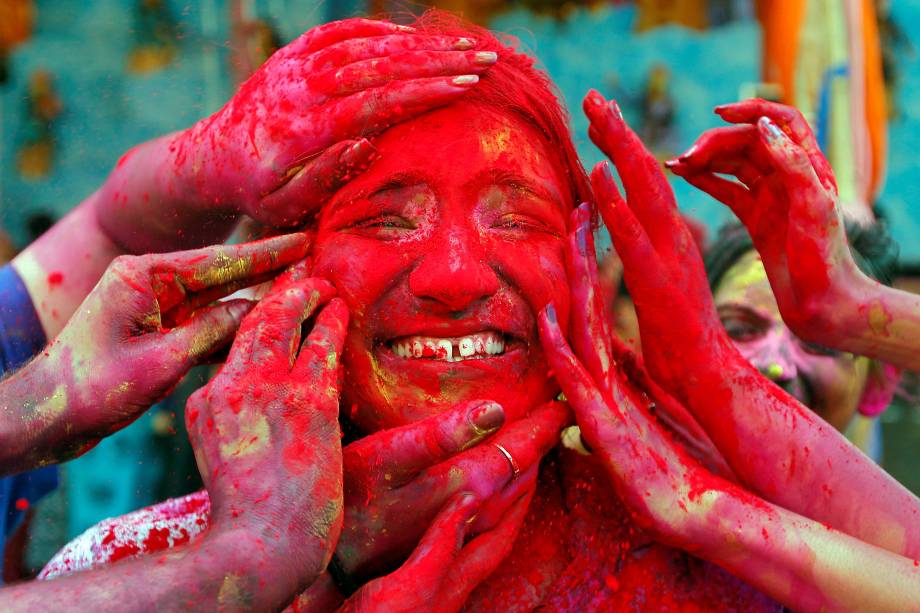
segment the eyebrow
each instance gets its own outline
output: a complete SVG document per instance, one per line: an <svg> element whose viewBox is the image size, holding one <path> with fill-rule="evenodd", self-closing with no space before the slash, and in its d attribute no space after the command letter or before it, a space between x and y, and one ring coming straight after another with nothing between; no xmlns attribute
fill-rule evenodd
<svg viewBox="0 0 920 613"><path fill-rule="evenodd" d="M772 318L762 311L749 305L732 301L717 304L716 307L717 312L721 314L722 310L731 310L743 312L743 314L751 316L760 322L766 324L771 323Z"/></svg>
<svg viewBox="0 0 920 613"><path fill-rule="evenodd" d="M522 174L498 168L489 168L480 172L466 183L475 185L476 184L487 183L506 186L524 190L531 195L548 201L555 204L561 208L562 204L561 198L555 190L548 188L543 182L536 182Z"/></svg>

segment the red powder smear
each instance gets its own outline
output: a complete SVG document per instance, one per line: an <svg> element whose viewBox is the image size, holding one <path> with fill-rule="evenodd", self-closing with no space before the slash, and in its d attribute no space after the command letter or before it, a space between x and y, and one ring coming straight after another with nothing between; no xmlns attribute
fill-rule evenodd
<svg viewBox="0 0 920 613"><path fill-rule="evenodd" d="M51 273L47 276L47 280L49 287L53 288L59 285L63 282L64 276L60 271L56 271Z"/></svg>
<svg viewBox="0 0 920 613"><path fill-rule="evenodd" d="M102 541L101 545L112 545L112 552L109 558L110 563L126 558L131 557L140 552L140 548L137 543L130 540L122 543L116 543L115 526L111 526L108 533Z"/></svg>
<svg viewBox="0 0 920 613"><path fill-rule="evenodd" d="M24 511L28 509L30 505L29 501L25 498L18 498L15 502L15 508L20 511Z"/></svg>

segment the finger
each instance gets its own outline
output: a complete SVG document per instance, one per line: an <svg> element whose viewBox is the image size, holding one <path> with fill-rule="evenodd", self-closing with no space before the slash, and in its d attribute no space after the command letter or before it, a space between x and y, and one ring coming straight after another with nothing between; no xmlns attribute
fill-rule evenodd
<svg viewBox="0 0 920 613"><path fill-rule="evenodd" d="M401 33L415 33L415 29L408 26L398 25L388 21L359 18L353 18L329 23L318 26L310 30L293 41L285 48L288 54L308 54L349 39L383 36Z"/></svg>
<svg viewBox="0 0 920 613"><path fill-rule="evenodd" d="M595 168L591 175L592 184L596 194L614 194L614 197L598 198L598 204L602 218L610 234L613 245L624 264L624 278L631 293L641 291L643 284L653 283L656 279L651 273L658 274L657 269L658 256L645 231L632 211L618 195L615 183L609 172L609 166L604 165Z"/></svg>
<svg viewBox="0 0 920 613"><path fill-rule="evenodd" d="M477 514L476 519L469 528L468 534L479 534L494 529L512 506L523 496L533 492L536 487L541 465L535 464L521 474L490 499L485 501Z"/></svg>
<svg viewBox="0 0 920 613"><path fill-rule="evenodd" d="M366 138L339 142L309 158L295 163L288 171L289 180L270 193L262 197L259 202L259 219L274 226L285 227L300 225L346 183L365 170L377 156L377 150Z"/></svg>
<svg viewBox="0 0 920 613"><path fill-rule="evenodd" d="M475 42L469 38L459 37L419 35L401 33L393 35L358 38L345 40L329 46L311 55L309 59L310 69L316 72L346 66L355 62L394 55L409 51L425 50L432 51L465 51L473 48Z"/></svg>
<svg viewBox="0 0 920 613"><path fill-rule="evenodd" d="M489 51L407 51L396 55L360 61L312 75L307 80L310 89L331 96L343 96L359 92L366 89L382 87L394 81L453 75L478 74L484 72L497 61L497 53Z"/></svg>
<svg viewBox="0 0 920 613"><path fill-rule="evenodd" d="M448 609L465 602L470 593L497 569L513 550L517 536L526 517L533 494L533 489L517 499L494 529L479 535L464 546L454 562L445 583L446 589L444 606Z"/></svg>
<svg viewBox="0 0 920 613"><path fill-rule="evenodd" d="M178 376L210 354L230 341L246 314L256 305L248 300L230 300L197 311L181 325L161 334L152 335L152 339L157 346L156 351L171 351L180 358L179 363L181 370Z"/></svg>
<svg viewBox="0 0 920 613"><path fill-rule="evenodd" d="M309 247L307 235L303 233L295 233L238 245L219 245L195 250L151 256L150 268L151 282L162 312L167 311L185 300L187 293L255 278L267 272L277 270L304 257Z"/></svg>
<svg viewBox="0 0 920 613"><path fill-rule="evenodd" d="M623 183L629 205L640 220L656 246L673 252L686 238L673 235L673 224L668 221L678 215L676 204L671 188L658 162L637 136L626 124L619 108L615 102L606 103L601 95L592 90L584 100L584 110L590 121L589 137L613 162Z"/></svg>
<svg viewBox="0 0 920 613"><path fill-rule="evenodd" d="M161 313L161 328L173 328L180 325L201 309L244 288L253 287L272 280L277 275L277 271L270 271L260 275L211 288L207 288L199 292L186 294L184 301L165 312Z"/></svg>
<svg viewBox="0 0 920 613"><path fill-rule="evenodd" d="M680 166L690 172L715 172L735 175L746 183L753 179L770 172L772 165L771 160L764 149L755 126L743 125L710 129L703 133L691 147L677 159Z"/></svg>
<svg viewBox="0 0 920 613"><path fill-rule="evenodd" d="M471 491L483 500L489 499L522 473L538 463L546 453L558 443L560 431L570 422L570 414L563 403L552 402L539 407L523 418L507 424L490 440L474 447L424 472L403 488L409 499L428 500L430 504L439 504L459 491Z"/></svg>
<svg viewBox="0 0 920 613"><path fill-rule="evenodd" d="M569 404L575 412L577 421L585 438L596 452L603 452L603 445L598 446L599 441L604 441L604 422L611 420L611 409L607 404L601 391L571 350L561 331L552 305L548 305L539 313L538 324L539 334L546 357L556 379L563 391Z"/></svg>
<svg viewBox="0 0 920 613"><path fill-rule="evenodd" d="M413 552L398 572L414 577L425 576L436 585L440 582L449 569L452 560L462 548L468 522L479 508L481 502L470 492L464 492L455 496L438 515L430 526Z"/></svg>
<svg viewBox="0 0 920 613"><path fill-rule="evenodd" d="M707 172L700 173L689 173L681 176L689 183L729 207L742 223L746 223L754 206L753 200L748 189L740 183L723 178Z"/></svg>
<svg viewBox="0 0 920 613"><path fill-rule="evenodd" d="M337 396L337 374L349 320L349 311L344 301L339 298L332 298L318 314L312 330L305 341L296 359L293 371L295 379L304 383L315 389L327 389Z"/></svg>
<svg viewBox="0 0 920 613"><path fill-rule="evenodd" d="M229 354L225 367L233 369L244 369L253 363L268 362L275 368L291 369L300 338L301 324L312 315L316 308L330 299L334 294L334 288L327 282L319 279L291 280L289 276L277 279L268 293L243 321Z"/></svg>
<svg viewBox="0 0 920 613"><path fill-rule="evenodd" d="M441 77L394 82L383 87L366 90L356 94L331 101L324 106L329 116L337 119L330 124L325 137L332 142L377 133L385 128L430 110L453 102L478 82L478 75L461 75L456 77ZM295 132L311 132L314 128L313 124L295 125Z"/></svg>
<svg viewBox="0 0 920 613"><path fill-rule="evenodd" d="M477 444L500 428L504 424L505 416L502 408L497 402L478 400L462 404L448 411L402 427L379 432L349 445L344 451L346 474L353 476L361 475L365 481L383 481L398 486L414 477L421 471L431 467Z"/></svg>
<svg viewBox="0 0 920 613"><path fill-rule="evenodd" d="M811 163L823 186L836 194L837 186L833 171L827 159L821 151L810 125L800 111L794 107L761 99L751 99L740 102L716 107L715 112L724 120L733 123L741 123L756 124L760 117L768 117L791 137L793 141L803 147L808 155Z"/></svg>
<svg viewBox="0 0 920 613"><path fill-rule="evenodd" d="M571 325L573 344L589 370L597 381L605 381L612 363L612 354L606 340L610 337L609 318L598 279L597 263L593 237L590 225L590 211L587 204L583 204L574 210L571 217L573 230L568 237L567 250L567 261L569 265L570 293L573 301L572 310L573 316Z"/></svg>
<svg viewBox="0 0 920 613"><path fill-rule="evenodd" d="M798 200L800 195L816 195L821 193L822 186L807 154L803 148L792 141L785 132L778 127L773 121L766 117L762 117L757 124L757 130L768 153L780 170L793 179L794 187L792 191ZM801 194L804 190L808 194Z"/></svg>

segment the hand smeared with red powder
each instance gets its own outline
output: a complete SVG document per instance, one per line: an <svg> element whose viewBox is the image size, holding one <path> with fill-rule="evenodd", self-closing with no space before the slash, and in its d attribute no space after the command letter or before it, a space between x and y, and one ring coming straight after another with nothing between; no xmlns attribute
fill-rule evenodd
<svg viewBox="0 0 920 613"><path fill-rule="evenodd" d="M262 536L266 554L300 579L293 587L308 585L322 572L329 560L342 524L342 465L338 410L338 362L348 318L347 308L327 282L308 277L307 261L302 261L276 279L271 289L243 322L224 367L214 379L190 398L185 416L199 468L211 499L211 532L241 530ZM306 339L301 343L301 325L322 306Z"/></svg>

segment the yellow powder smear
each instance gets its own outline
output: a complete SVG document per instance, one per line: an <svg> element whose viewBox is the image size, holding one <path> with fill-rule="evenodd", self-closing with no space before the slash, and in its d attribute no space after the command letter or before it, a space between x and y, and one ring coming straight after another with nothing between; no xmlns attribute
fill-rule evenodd
<svg viewBox="0 0 920 613"><path fill-rule="evenodd" d="M266 448L270 442L270 428L267 420L263 414L251 414L245 417L242 414L238 437L233 441L220 445L220 451L221 457L226 460L243 457L253 454Z"/></svg>

